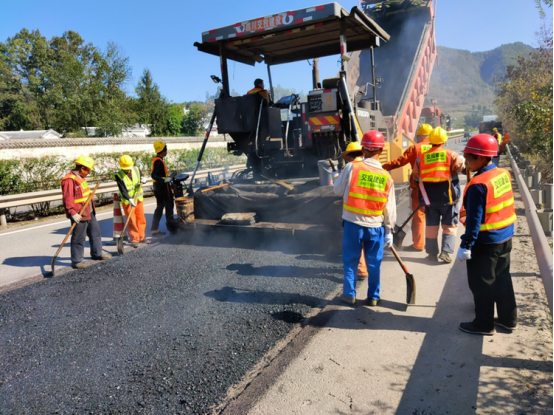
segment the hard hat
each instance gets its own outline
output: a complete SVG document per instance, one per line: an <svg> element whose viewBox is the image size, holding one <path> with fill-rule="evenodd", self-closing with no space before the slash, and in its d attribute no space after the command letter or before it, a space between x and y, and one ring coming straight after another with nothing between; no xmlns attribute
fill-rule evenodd
<svg viewBox="0 0 554 415"><path fill-rule="evenodd" d="M91 170L93 170L93 165L94 163L92 158L88 156L80 156L76 161L75 163L78 165L81 165L86 167L90 169Z"/></svg>
<svg viewBox="0 0 554 415"><path fill-rule="evenodd" d="M417 133L417 135L420 136L429 136L430 133L432 129L432 126L428 124L423 124L418 128Z"/></svg>
<svg viewBox="0 0 554 415"><path fill-rule="evenodd" d="M448 139L448 136L446 131L440 127L437 127L431 131L429 135L429 142L432 144L441 144L445 143Z"/></svg>
<svg viewBox="0 0 554 415"><path fill-rule="evenodd" d="M362 151L362 147L360 143L356 141L349 143L346 149L342 154L342 158L345 159L347 155L353 152L360 152Z"/></svg>
<svg viewBox="0 0 554 415"><path fill-rule="evenodd" d="M497 131L499 130L495 127L494 126L493 131Z"/></svg>
<svg viewBox="0 0 554 415"><path fill-rule="evenodd" d="M125 170L127 169L131 169L133 167L134 163L132 158L128 155L124 155L120 157L119 163L120 167Z"/></svg>
<svg viewBox="0 0 554 415"><path fill-rule="evenodd" d="M163 141L159 140L154 143L154 149L156 153L159 153L163 151L166 146L166 145Z"/></svg>
<svg viewBox="0 0 554 415"><path fill-rule="evenodd" d="M385 140L383 134L376 130L372 130L365 133L363 137L361 142L361 146L371 151L373 151L377 149L384 148L385 144Z"/></svg>
<svg viewBox="0 0 554 415"><path fill-rule="evenodd" d="M498 144L497 140L492 136L488 134L479 134L472 137L468 142L463 152L465 153L483 156L488 157L493 157L497 156L498 150Z"/></svg>

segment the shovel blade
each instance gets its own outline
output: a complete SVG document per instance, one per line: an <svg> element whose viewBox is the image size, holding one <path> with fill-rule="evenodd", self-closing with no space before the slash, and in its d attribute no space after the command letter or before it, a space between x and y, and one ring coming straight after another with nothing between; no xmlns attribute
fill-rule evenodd
<svg viewBox="0 0 554 415"><path fill-rule="evenodd" d="M125 254L124 249L123 239L121 236L117 241L117 250L118 254L123 255Z"/></svg>
<svg viewBox="0 0 554 415"><path fill-rule="evenodd" d="M393 242L394 246L398 249L401 249L402 247L403 241L406 235L406 234L403 230L399 230L393 234Z"/></svg>
<svg viewBox="0 0 554 415"><path fill-rule="evenodd" d="M405 273L407 286L406 296L406 300L407 304L411 305L415 305L416 303L416 284L414 276L411 274Z"/></svg>

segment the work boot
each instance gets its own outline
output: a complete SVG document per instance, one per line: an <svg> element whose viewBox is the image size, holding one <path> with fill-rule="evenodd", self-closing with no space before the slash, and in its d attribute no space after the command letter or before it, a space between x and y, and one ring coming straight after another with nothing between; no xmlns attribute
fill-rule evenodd
<svg viewBox="0 0 554 415"><path fill-rule="evenodd" d="M452 258L449 255L449 254L443 251L439 256L438 259L442 260L447 263L451 263L452 262Z"/></svg>
<svg viewBox="0 0 554 415"><path fill-rule="evenodd" d="M347 296L341 294L339 298L343 302L350 305L354 305L356 303L356 299L355 297L351 297Z"/></svg>
<svg viewBox="0 0 554 415"><path fill-rule="evenodd" d="M140 243L144 244L148 244L147 245L152 243L153 242L149 239L143 239Z"/></svg>
<svg viewBox="0 0 554 415"><path fill-rule="evenodd" d="M139 243L137 242L133 242L132 244L131 242L131 247L136 248L140 247L139 246Z"/></svg>
<svg viewBox="0 0 554 415"><path fill-rule="evenodd" d="M88 266L83 262L72 262L71 265L73 269L84 269Z"/></svg>
<svg viewBox="0 0 554 415"><path fill-rule="evenodd" d="M494 324L503 328L511 332L517 329L517 323L512 325L503 323L504 322L499 321L499 319L495 318L494 320Z"/></svg>
<svg viewBox="0 0 554 415"><path fill-rule="evenodd" d="M402 251L411 252L420 252L424 251L425 248L424 247L420 249L416 248L414 245L410 245L410 246L403 248L402 247Z"/></svg>
<svg viewBox="0 0 554 415"><path fill-rule="evenodd" d="M99 256L95 256L91 258L94 260L100 261L103 260L107 260L112 258L112 255L108 253L103 253Z"/></svg>
<svg viewBox="0 0 554 415"><path fill-rule="evenodd" d="M373 307L378 305L380 299L374 300L376 299L367 298L366 303L368 305Z"/></svg>
<svg viewBox="0 0 554 415"><path fill-rule="evenodd" d="M426 260L432 263L438 263L439 261L437 255L433 254L429 254L426 258Z"/></svg>
<svg viewBox="0 0 554 415"><path fill-rule="evenodd" d="M488 335L492 335L496 333L496 331L494 327L490 330L485 330L478 327L472 322L463 322L465 323L460 323L459 328L462 331L472 334Z"/></svg>
<svg viewBox="0 0 554 415"><path fill-rule="evenodd" d="M159 231L152 231L152 237L157 237L165 235L165 232Z"/></svg>

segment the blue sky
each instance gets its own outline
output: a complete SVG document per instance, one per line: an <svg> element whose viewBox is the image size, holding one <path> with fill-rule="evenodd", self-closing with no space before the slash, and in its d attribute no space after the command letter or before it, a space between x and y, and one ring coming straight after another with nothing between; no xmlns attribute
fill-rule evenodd
<svg viewBox="0 0 554 415"><path fill-rule="evenodd" d="M249 19L289 10L294 10L325 3L312 0L282 0L278 1L256 0L221 1L167 0L0 0L0 41L4 41L24 28L31 30L39 29L42 35L49 39L68 30L77 31L85 41L103 49L109 41L115 42L130 59L134 75L127 88L128 93L134 93L134 88L145 67L150 70L163 95L176 102L205 99L206 92L215 93L216 87L208 75L219 74L219 58L199 52L192 44L201 40L201 32ZM438 45L473 51L485 51L507 43L519 41L536 46L535 34L542 24L534 0L439 0L437 4L436 32ZM272 67L273 84L306 92L311 88L311 68L305 61ZM264 64L253 67L229 61L230 86L238 92L247 92L256 76L267 80L267 70ZM320 64L321 78L336 76L338 56L323 59ZM343 0L338 3L347 10L358 4L357 0ZM548 23L552 28L552 9L546 9Z"/></svg>

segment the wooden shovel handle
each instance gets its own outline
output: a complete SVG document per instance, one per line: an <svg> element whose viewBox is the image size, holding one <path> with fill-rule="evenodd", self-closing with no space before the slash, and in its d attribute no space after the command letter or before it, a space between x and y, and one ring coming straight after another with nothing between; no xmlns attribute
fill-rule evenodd
<svg viewBox="0 0 554 415"><path fill-rule="evenodd" d="M123 230L122 230L120 238L123 238L123 235L132 216L136 206L132 206L129 216L126 220ZM136 194L138 195L141 193L142 187L142 183L141 183L138 190Z"/></svg>
<svg viewBox="0 0 554 415"><path fill-rule="evenodd" d="M397 252L393 245L390 248L397 260L400 265L405 273L406 274L410 274L407 268L404 264Z"/></svg>
<svg viewBox="0 0 554 415"><path fill-rule="evenodd" d="M224 183L226 184L223 184L216 186L201 190L201 193L204 193L221 188L223 188L229 186L229 183Z"/></svg>

